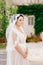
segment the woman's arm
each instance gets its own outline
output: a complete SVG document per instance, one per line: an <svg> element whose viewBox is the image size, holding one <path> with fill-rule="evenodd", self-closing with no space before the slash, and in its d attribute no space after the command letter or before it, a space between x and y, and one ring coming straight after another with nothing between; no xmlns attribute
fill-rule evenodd
<svg viewBox="0 0 43 65"><path fill-rule="evenodd" d="M28 54L26 52L22 52L24 51L19 47L21 46L17 46L15 47L18 52L25 58L26 58Z"/></svg>
<svg viewBox="0 0 43 65"><path fill-rule="evenodd" d="M15 47L16 50L25 58L26 58L28 54L22 50L20 46L19 45L18 46L19 42L15 43L17 44ZM12 36L14 42L14 44L17 39L17 36L13 31Z"/></svg>

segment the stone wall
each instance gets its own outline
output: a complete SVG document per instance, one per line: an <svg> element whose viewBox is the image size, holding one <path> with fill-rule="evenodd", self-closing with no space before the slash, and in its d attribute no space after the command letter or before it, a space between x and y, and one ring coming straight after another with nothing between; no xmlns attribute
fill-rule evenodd
<svg viewBox="0 0 43 65"><path fill-rule="evenodd" d="M43 0L15 0L17 1L13 0L6 0L7 5L26 5L30 4L28 5L33 4L43 4Z"/></svg>
<svg viewBox="0 0 43 65"><path fill-rule="evenodd" d="M23 5L34 4L43 4L43 0L15 0L17 1L13 0L5 0L10 4L9 2L11 2L11 4L16 5Z"/></svg>

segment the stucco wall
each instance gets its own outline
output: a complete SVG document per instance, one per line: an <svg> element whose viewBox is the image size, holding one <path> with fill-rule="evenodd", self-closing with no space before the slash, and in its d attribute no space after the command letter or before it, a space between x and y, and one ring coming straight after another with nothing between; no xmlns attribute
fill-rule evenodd
<svg viewBox="0 0 43 65"><path fill-rule="evenodd" d="M5 0L8 7L8 5L24 5L35 4L35 3L38 4L43 4L43 0L15 0L17 1L13 0Z"/></svg>

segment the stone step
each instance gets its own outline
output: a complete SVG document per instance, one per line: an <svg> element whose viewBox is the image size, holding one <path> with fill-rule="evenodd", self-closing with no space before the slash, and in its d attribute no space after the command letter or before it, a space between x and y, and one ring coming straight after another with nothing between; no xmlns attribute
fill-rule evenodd
<svg viewBox="0 0 43 65"><path fill-rule="evenodd" d="M0 54L0 59L3 59L1 58L6 59L7 55L5 54Z"/></svg>
<svg viewBox="0 0 43 65"><path fill-rule="evenodd" d="M6 54L6 50L0 50L0 54Z"/></svg>
<svg viewBox="0 0 43 65"><path fill-rule="evenodd" d="M5 63L6 59L1 59L0 57L0 62L3 61L4 61Z"/></svg>
<svg viewBox="0 0 43 65"><path fill-rule="evenodd" d="M1 60L0 65L6 65L6 62L3 61L3 63Z"/></svg>
<svg viewBox="0 0 43 65"><path fill-rule="evenodd" d="M6 50L0 50L0 65L6 65L7 55Z"/></svg>

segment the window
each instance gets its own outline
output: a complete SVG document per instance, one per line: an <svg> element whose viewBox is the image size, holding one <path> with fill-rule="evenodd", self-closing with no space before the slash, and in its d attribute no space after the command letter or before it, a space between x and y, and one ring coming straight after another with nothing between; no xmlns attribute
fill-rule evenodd
<svg viewBox="0 0 43 65"><path fill-rule="evenodd" d="M28 16L28 25L34 25L35 18L32 14L31 16Z"/></svg>

